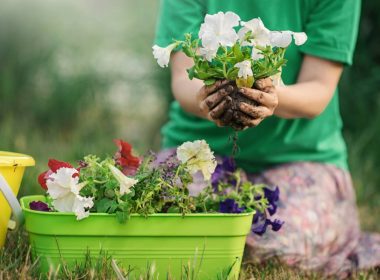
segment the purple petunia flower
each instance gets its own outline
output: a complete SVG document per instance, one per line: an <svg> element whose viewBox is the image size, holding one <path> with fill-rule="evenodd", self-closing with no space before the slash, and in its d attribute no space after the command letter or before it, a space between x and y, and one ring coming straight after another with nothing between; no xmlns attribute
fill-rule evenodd
<svg viewBox="0 0 380 280"><path fill-rule="evenodd" d="M269 220L271 219L266 218L265 214L260 212L256 212L253 218L251 229L252 232L260 236L262 236L266 231L269 224L272 228L272 230L276 232L280 230L284 222L277 219L274 219L274 221Z"/></svg>
<svg viewBox="0 0 380 280"><path fill-rule="evenodd" d="M234 199L231 199L229 198L225 200L221 202L220 201L220 205L219 212L224 213L241 213L246 209L243 207L240 208L238 204L236 203Z"/></svg>
<svg viewBox="0 0 380 280"><path fill-rule="evenodd" d="M275 220L273 222L269 221L272 227L272 230L276 232L279 231L284 223L284 221L281 221L277 219L273 219Z"/></svg>
<svg viewBox="0 0 380 280"><path fill-rule="evenodd" d="M40 201L33 201L29 203L29 208L32 210L48 212L51 211L51 210L48 205L48 204L45 203Z"/></svg>
<svg viewBox="0 0 380 280"><path fill-rule="evenodd" d="M262 235L265 233L267 226L267 224L265 214L258 211L254 214L254 215L251 228L251 231L256 234L261 236Z"/></svg>
<svg viewBox="0 0 380 280"><path fill-rule="evenodd" d="M237 183L236 182L230 178L232 173L236 171L236 164L233 158L229 157L225 157L222 159L222 163L218 163L213 174L212 175L211 179L211 183L215 191L216 189L217 191L218 184L221 182L227 182L233 184Z"/></svg>
<svg viewBox="0 0 380 280"><path fill-rule="evenodd" d="M280 194L278 185L273 189L266 187L264 189L264 195L267 199L269 204L268 211L271 216L275 214L277 209L277 204L279 200L279 194Z"/></svg>
<svg viewBox="0 0 380 280"><path fill-rule="evenodd" d="M236 164L233 158L231 157L224 157L222 161L222 164L221 164L224 170L231 173L235 172L237 168L236 169Z"/></svg>

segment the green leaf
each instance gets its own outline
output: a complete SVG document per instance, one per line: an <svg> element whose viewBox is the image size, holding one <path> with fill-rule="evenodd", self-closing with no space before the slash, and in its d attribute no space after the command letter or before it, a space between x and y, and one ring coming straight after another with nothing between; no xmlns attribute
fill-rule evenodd
<svg viewBox="0 0 380 280"><path fill-rule="evenodd" d="M127 221L128 217L128 216L125 212L119 211L116 212L116 217L120 224L121 223L125 223Z"/></svg>
<svg viewBox="0 0 380 280"><path fill-rule="evenodd" d="M114 202L113 200L106 198L102 198L102 199L96 202L96 209L98 213L108 213L108 211Z"/></svg>
<svg viewBox="0 0 380 280"><path fill-rule="evenodd" d="M176 206L172 206L168 209L167 213L180 213L179 209L180 208Z"/></svg>
<svg viewBox="0 0 380 280"><path fill-rule="evenodd" d="M207 80L213 76L214 75L201 71L197 71L195 77L197 77L199 79L203 80Z"/></svg>
<svg viewBox="0 0 380 280"><path fill-rule="evenodd" d="M213 85L216 81L216 79L207 79L209 80L205 80L204 83L207 87L208 86Z"/></svg>
<svg viewBox="0 0 380 280"><path fill-rule="evenodd" d="M237 76L239 69L235 67L231 68L227 71L227 79L231 80L235 80L237 77Z"/></svg>
<svg viewBox="0 0 380 280"><path fill-rule="evenodd" d="M188 75L190 80L192 80L194 78L195 74L195 66L192 67L188 69L187 70Z"/></svg>
<svg viewBox="0 0 380 280"><path fill-rule="evenodd" d="M185 54L185 55L189 57L193 57L193 55L190 48L188 47L190 46L184 45L183 44L182 50Z"/></svg>
<svg viewBox="0 0 380 280"><path fill-rule="evenodd" d="M195 49L196 48L199 46L199 41L201 40L198 39L196 39L192 41L191 46L191 47Z"/></svg>
<svg viewBox="0 0 380 280"><path fill-rule="evenodd" d="M233 53L236 58L237 62L240 62L244 60L244 56L241 50L240 44L238 43L236 43L233 47Z"/></svg>

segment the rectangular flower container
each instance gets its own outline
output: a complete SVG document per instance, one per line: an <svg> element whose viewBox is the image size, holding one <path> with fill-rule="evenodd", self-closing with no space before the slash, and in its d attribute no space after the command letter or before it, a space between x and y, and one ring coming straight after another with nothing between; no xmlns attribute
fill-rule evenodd
<svg viewBox="0 0 380 280"><path fill-rule="evenodd" d="M70 213L44 212L29 210L30 201L45 201L45 196L28 196L21 199L21 204L25 218L25 226L29 236L32 249L32 257L39 258L41 273L56 269L62 261L69 266L84 260L87 253L94 257L99 256L99 252L103 251L116 260L119 265L125 269L132 268L132 279L145 273L148 265L153 265L160 279L167 279L168 274L173 279L180 279L186 269L190 267L198 279L238 279L246 237L250 231L253 213L231 214L188 214L183 217L181 214L155 214L145 217L138 215L133 215L123 224L119 223L114 214L91 213L89 218L77 221L75 215Z"/></svg>

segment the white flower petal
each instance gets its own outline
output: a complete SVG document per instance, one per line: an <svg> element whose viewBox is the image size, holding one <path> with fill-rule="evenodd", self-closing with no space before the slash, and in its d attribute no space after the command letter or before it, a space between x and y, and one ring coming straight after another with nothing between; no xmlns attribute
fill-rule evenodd
<svg viewBox="0 0 380 280"><path fill-rule="evenodd" d="M167 67L168 67L169 62L171 53L173 50L177 45L178 44L174 43L164 48L155 45L152 47L153 51L153 55L157 62L162 68Z"/></svg>
<svg viewBox="0 0 380 280"><path fill-rule="evenodd" d="M70 192L71 193L69 193L62 197L56 198L58 199L53 199L52 204L55 209L56 210L60 212L73 212L73 207L77 195Z"/></svg>
<svg viewBox="0 0 380 280"><path fill-rule="evenodd" d="M74 175L78 173L77 169L71 168L63 167L58 169L55 173L51 173L47 181L46 182L48 190L47 191L50 196L55 199L66 196L68 193L72 192L77 194L79 191L78 187L79 177Z"/></svg>
<svg viewBox="0 0 380 280"><path fill-rule="evenodd" d="M130 192L130 188L135 185L138 181L138 180L128 177L122 173L119 169L114 166L110 164L108 165L111 171L115 179L119 182L120 186L120 195L127 194Z"/></svg>
<svg viewBox="0 0 380 280"><path fill-rule="evenodd" d="M207 60L211 62L214 57L215 59L217 52L217 50L204 48L200 48L199 50L201 55Z"/></svg>
<svg viewBox="0 0 380 280"><path fill-rule="evenodd" d="M202 23L198 34L199 38L202 40L202 44L203 48L213 50L217 50L219 46L233 46L236 42L238 38L236 31L232 28L238 25L240 20L239 16L232 12L227 12L225 15L223 12L219 12L216 14L211 15L207 14L205 17L204 23Z"/></svg>
<svg viewBox="0 0 380 280"><path fill-rule="evenodd" d="M306 34L307 33L301 32L293 32L293 37L295 41L295 43L297 46L302 45L306 42L308 38Z"/></svg>
<svg viewBox="0 0 380 280"><path fill-rule="evenodd" d="M81 220L85 218L89 217L90 213L89 211L77 211L79 212L75 212L75 214L77 218L77 220Z"/></svg>
<svg viewBox="0 0 380 280"><path fill-rule="evenodd" d="M255 18L247 22L241 22L242 27L243 26L242 30L239 35L240 40L242 40L243 39L245 34L249 31L252 33L250 39L251 43L248 43L248 45L252 45L265 46L270 45L270 32L264 25L261 19L259 18ZM247 45L247 43L242 41L242 45Z"/></svg>
<svg viewBox="0 0 380 280"><path fill-rule="evenodd" d="M261 52L261 51L255 48L253 48L252 51L251 56L253 60L258 60L264 58L264 56Z"/></svg>
<svg viewBox="0 0 380 280"><path fill-rule="evenodd" d="M288 31L284 31L280 32L278 31L274 31L270 33L270 42L273 47L278 47L285 48L289 46L292 41L292 32Z"/></svg>
<svg viewBox="0 0 380 280"><path fill-rule="evenodd" d="M237 34L238 36L239 41L241 46L253 46L253 41L249 42L245 40L244 39L244 38L246 34L246 33L250 31L247 27L244 27L240 28L240 29Z"/></svg>
<svg viewBox="0 0 380 280"><path fill-rule="evenodd" d="M202 40L202 44L203 48L213 50L218 49L220 42L219 43L219 38L216 39L216 37L215 33L209 30L206 30L201 38Z"/></svg>
<svg viewBox="0 0 380 280"><path fill-rule="evenodd" d="M259 31L266 29L261 19L259 18L254 18L247 22L242 21L241 24L243 26L247 28L255 33L257 33Z"/></svg>
<svg viewBox="0 0 380 280"><path fill-rule="evenodd" d="M246 60L235 64L234 67L238 68L239 69L238 73L238 77L241 78L247 78L249 76L253 76L253 73L251 67L251 62L250 60Z"/></svg>
<svg viewBox="0 0 380 280"><path fill-rule="evenodd" d="M231 47L235 44L238 39L238 36L236 32L232 29L229 31L227 31L223 33L219 36L219 42L221 46L226 46Z"/></svg>
<svg viewBox="0 0 380 280"><path fill-rule="evenodd" d="M204 21L204 28L207 29L212 30L219 31L219 28L221 28L222 22L224 17L224 13L222 12L218 12L217 14L209 15L211 14L206 14Z"/></svg>
<svg viewBox="0 0 380 280"><path fill-rule="evenodd" d="M232 28L238 25L239 25L240 19L240 17L236 14L230 11L229 11L225 13L224 18L224 27L227 28Z"/></svg>
<svg viewBox="0 0 380 280"><path fill-rule="evenodd" d="M92 208L94 204L93 199L93 197L84 197L77 195L75 198L74 203L72 208L72 212L74 212L77 218L77 220L80 220L85 218L89 216L90 212L85 210L88 209Z"/></svg>
<svg viewBox="0 0 380 280"><path fill-rule="evenodd" d="M184 164L186 164L186 169L192 174L196 173L197 171L201 171L205 180L210 180L212 174L215 170L217 164L213 153L210 149L209 145L203 140L197 140L193 142L186 142L177 148L177 158Z"/></svg>
<svg viewBox="0 0 380 280"><path fill-rule="evenodd" d="M93 205L93 198L87 198L79 196L79 192L86 184L86 182L79 183L79 176L74 176L79 173L76 169L63 167L58 169L55 173L53 172L51 173L47 182L48 193L53 198L52 204L55 209L60 212L74 212L77 216L78 220L79 219L86 217L87 213L85 212L85 208L91 208Z"/></svg>

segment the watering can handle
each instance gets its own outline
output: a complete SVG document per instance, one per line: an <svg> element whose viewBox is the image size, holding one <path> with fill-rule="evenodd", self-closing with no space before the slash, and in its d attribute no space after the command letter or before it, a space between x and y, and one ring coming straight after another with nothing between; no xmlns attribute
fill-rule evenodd
<svg viewBox="0 0 380 280"><path fill-rule="evenodd" d="M0 172L0 190L3 194L5 198L8 202L11 208L13 213L12 218L15 222L17 227L23 223L23 215L21 207L18 201L16 196L15 196L7 182Z"/></svg>

